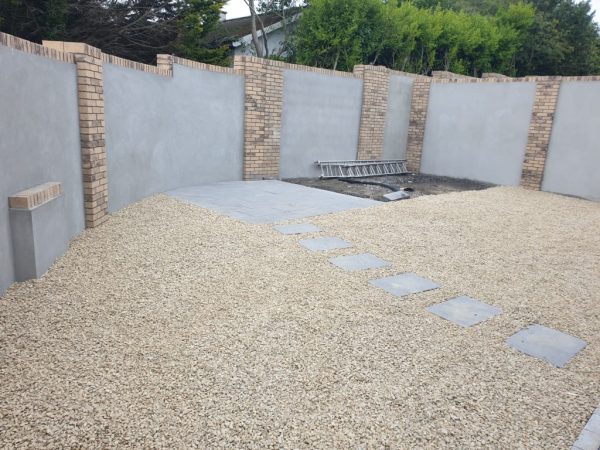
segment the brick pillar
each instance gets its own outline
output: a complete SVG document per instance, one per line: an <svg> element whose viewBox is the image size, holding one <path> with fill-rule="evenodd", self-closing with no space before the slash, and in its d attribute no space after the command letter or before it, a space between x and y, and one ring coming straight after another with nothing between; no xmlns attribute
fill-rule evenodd
<svg viewBox="0 0 600 450"><path fill-rule="evenodd" d="M387 110L389 81L390 74L388 69L382 66L361 65L354 68L354 73L363 77L363 91L357 160L371 160L382 159L383 153L385 123Z"/></svg>
<svg viewBox="0 0 600 450"><path fill-rule="evenodd" d="M172 72L174 59L173 55L165 54L157 54L157 65L158 69L171 70Z"/></svg>
<svg viewBox="0 0 600 450"><path fill-rule="evenodd" d="M411 104L411 109L409 123L406 153L407 165L407 169L412 172L418 173L420 169L423 144L427 114L429 93L431 84L431 77L420 76L414 79Z"/></svg>
<svg viewBox="0 0 600 450"><path fill-rule="evenodd" d="M243 176L244 180L273 179L279 178L281 117L283 99L283 73L282 66L279 62L248 56L235 56L234 61L234 69L242 72L245 80L245 113L244 136L244 155Z"/></svg>
<svg viewBox="0 0 600 450"><path fill-rule="evenodd" d="M84 194L85 223L87 228L94 228L105 222L108 218L108 200L107 163L105 141L105 131L102 56L101 50L82 43L77 43L54 41L44 41L43 46L74 54L77 70L80 140Z"/></svg>
<svg viewBox="0 0 600 450"><path fill-rule="evenodd" d="M529 128L528 139L522 171L521 178L521 186L528 189L540 190L543 177L547 153L551 135L556 107L561 80L559 77L554 77L537 81L535 98L534 102L532 115Z"/></svg>

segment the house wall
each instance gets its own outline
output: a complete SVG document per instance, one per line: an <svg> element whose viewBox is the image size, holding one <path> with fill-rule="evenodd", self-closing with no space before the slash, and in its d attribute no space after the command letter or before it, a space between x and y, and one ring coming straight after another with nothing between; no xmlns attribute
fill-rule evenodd
<svg viewBox="0 0 600 450"><path fill-rule="evenodd" d="M508 83L432 83L430 91L421 167L422 173L469 179L505 185L519 186L536 88L535 82L512 82Z"/></svg>
<svg viewBox="0 0 600 450"><path fill-rule="evenodd" d="M175 64L172 78L109 64L104 65L106 139L108 166L109 210L114 211L147 196L179 187L219 181L238 180L242 178L244 106L244 78L240 75L199 70Z"/></svg>
<svg viewBox="0 0 600 450"><path fill-rule="evenodd" d="M320 171L314 162L318 160L339 160L356 159L362 99L362 80L352 77L346 77L286 69L284 73L283 103L281 132L280 177L285 178L308 177L319 177Z"/></svg>
<svg viewBox="0 0 600 450"><path fill-rule="evenodd" d="M62 181L64 193L60 199L54 200L46 219L56 225L51 239L43 239L36 243L42 255L46 250L51 253L57 245L67 248L69 239L84 229L84 216L80 150L76 68L72 62L64 62L20 51L0 45L0 195L2 202L0 209L0 294L15 281L14 261L9 216L8 197L20 191L51 181Z"/></svg>
<svg viewBox="0 0 600 450"><path fill-rule="evenodd" d="M565 81L561 84L542 184L542 189L546 191L578 196L596 201L600 201L600 81L591 82L587 81Z"/></svg>
<svg viewBox="0 0 600 450"><path fill-rule="evenodd" d="M405 159L411 106L412 94L414 78L406 76L395 75L391 75L389 81L389 85L386 120L384 132L383 159Z"/></svg>

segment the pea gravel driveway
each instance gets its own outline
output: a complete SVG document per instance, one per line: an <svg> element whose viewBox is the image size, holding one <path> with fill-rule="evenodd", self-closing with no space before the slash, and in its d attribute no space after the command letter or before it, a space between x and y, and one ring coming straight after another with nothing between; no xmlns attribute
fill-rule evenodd
<svg viewBox="0 0 600 450"><path fill-rule="evenodd" d="M268 225L249 225L165 196L149 198L115 214L105 226L84 232L42 279L15 285L0 299L0 447L61 448L336 448L569 448L600 400L600 204L512 187L432 196L309 219L324 232L306 235L283 235ZM507 347L506 337L535 322L582 338L589 344L563 370ZM504 313L465 330L427 311L427 307L458 295L467 295L502 309ZM443 288L399 299L368 284L368 280L410 271L438 282ZM369 252L393 264L387 268L347 273L329 262L329 257ZM331 235L352 242L353 248L313 253L298 245L300 238Z"/></svg>

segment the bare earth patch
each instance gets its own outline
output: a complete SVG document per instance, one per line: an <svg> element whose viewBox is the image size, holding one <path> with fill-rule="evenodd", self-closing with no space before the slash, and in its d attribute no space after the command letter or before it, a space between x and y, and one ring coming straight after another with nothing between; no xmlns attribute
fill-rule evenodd
<svg viewBox="0 0 600 450"><path fill-rule="evenodd" d="M384 195L394 191L408 189L411 199L426 195L436 195L445 193L486 189L494 185L487 183L464 179L446 177L422 174L406 174L404 175L393 175L374 177L366 177L347 180L331 178L327 179L313 178L300 178L284 180L289 182L306 186L379 201L388 201ZM378 182L390 187L377 185Z"/></svg>
<svg viewBox="0 0 600 450"><path fill-rule="evenodd" d="M0 442L9 447L144 447L345 448L349 447L568 448L600 400L600 204L512 187L485 190L438 195L304 220L322 227L322 234L349 240L355 247L324 253L307 251L297 243L308 235L285 236L266 225L248 225L165 196L151 197L114 215L103 227L85 232L72 243L70 251L40 280L15 285L0 300ZM562 370L509 348L504 341L521 328L535 323L554 328L586 340L589 345ZM465 330L426 311L428 306L459 295L467 295L503 309L503 314ZM369 279L411 271L437 282L443 288L399 299L366 283ZM393 263L391 267L360 272L345 272L328 262L330 257L368 252Z"/></svg>

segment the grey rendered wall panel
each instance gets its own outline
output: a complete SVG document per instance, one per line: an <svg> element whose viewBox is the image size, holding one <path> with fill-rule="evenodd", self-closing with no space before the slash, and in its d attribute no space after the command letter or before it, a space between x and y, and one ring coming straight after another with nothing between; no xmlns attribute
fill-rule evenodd
<svg viewBox="0 0 600 450"><path fill-rule="evenodd" d="M573 195L600 202L600 82L594 81L562 81L560 89L554 123L547 157L542 185L543 190L553 192Z"/></svg>
<svg viewBox="0 0 600 450"><path fill-rule="evenodd" d="M343 77L289 69L284 71L284 85L281 140L280 173L281 178L315 177L321 172L313 163L317 160L356 159L362 100L362 80L357 78Z"/></svg>
<svg viewBox="0 0 600 450"><path fill-rule="evenodd" d="M384 133L384 138L383 159L405 159L408 133L408 127L410 118L412 94L413 82L413 78L404 76L392 75L389 81L388 107L386 115L386 123Z"/></svg>
<svg viewBox="0 0 600 450"><path fill-rule="evenodd" d="M433 83L430 92L421 168L422 173L470 179L504 185L519 185L536 88L535 82L508 82L500 83Z"/></svg>
<svg viewBox="0 0 600 450"><path fill-rule="evenodd" d="M80 152L76 68L74 64L66 63L0 46L0 247L0 295L15 281L14 264L9 218L8 197L22 190L50 181L59 181L63 183L63 196L54 209L51 219L61 224L53 238L54 242L37 243L41 251L45 251L44 245L67 245L69 239L84 229L83 191Z"/></svg>
<svg viewBox="0 0 600 450"><path fill-rule="evenodd" d="M174 65L174 77L170 78L113 65L104 64L106 139L108 165L109 211L114 211L152 194L186 186L219 181L238 180L242 179L244 106L244 84L242 76L194 69L178 65Z"/></svg>

